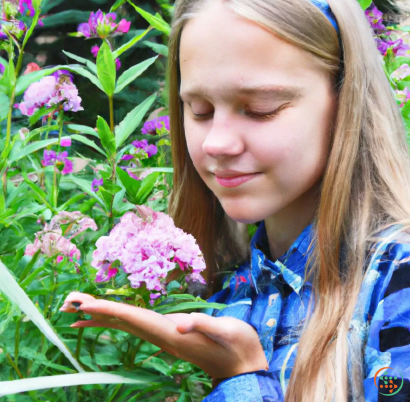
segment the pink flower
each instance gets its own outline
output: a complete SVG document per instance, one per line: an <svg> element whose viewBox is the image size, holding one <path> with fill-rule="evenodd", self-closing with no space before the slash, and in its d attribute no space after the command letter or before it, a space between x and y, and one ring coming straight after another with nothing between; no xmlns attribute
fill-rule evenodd
<svg viewBox="0 0 410 402"><path fill-rule="evenodd" d="M60 143L61 147L70 147L72 143L72 141L70 137L62 137Z"/></svg>
<svg viewBox="0 0 410 402"><path fill-rule="evenodd" d="M23 75L24 75L28 74L32 72L41 70L41 68L35 63L33 62L28 64L26 69Z"/></svg>
<svg viewBox="0 0 410 402"><path fill-rule="evenodd" d="M410 92L408 88L406 86L403 91L397 90L395 92L396 98L399 103L400 103L400 107L402 107L406 104L409 99L410 101Z"/></svg>
<svg viewBox="0 0 410 402"><path fill-rule="evenodd" d="M96 243L97 247L93 254L92 266L98 269L97 276L98 282L109 277L109 265L119 260L121 269L128 274L128 278L132 287L137 288L144 282L148 290L160 291L165 295L167 277L170 272L178 268L185 271L187 275L191 275L193 280L204 281L200 274L205 268L205 263L199 247L192 235L187 234L175 226L171 217L161 212L157 212L146 206L136 206L139 216L129 211L121 218L120 223L115 226L109 235L101 237Z"/></svg>
<svg viewBox="0 0 410 402"><path fill-rule="evenodd" d="M130 21L126 21L125 19L122 19L119 23L117 27L116 32L127 33L129 31L131 23Z"/></svg>
<svg viewBox="0 0 410 402"><path fill-rule="evenodd" d="M62 262L64 258L63 256L59 255L58 257L57 255L56 263L58 264Z"/></svg>
<svg viewBox="0 0 410 402"><path fill-rule="evenodd" d="M98 54L100 47L96 45L91 48L91 52L94 58L96 58Z"/></svg>
<svg viewBox="0 0 410 402"><path fill-rule="evenodd" d="M74 257L77 261L81 258L81 254L76 245L71 242L73 238L85 230L89 228L95 231L97 227L94 221L90 218L85 216L78 211L73 212L62 211L58 215L54 216L49 224L45 224L43 229L35 234L35 242L26 246L25 254L32 256L39 250L44 254L50 257L53 257L57 255L57 263L61 262L64 255L72 261ZM71 224L69 233L64 235L61 228L61 224ZM68 238L64 236L69 236Z"/></svg>

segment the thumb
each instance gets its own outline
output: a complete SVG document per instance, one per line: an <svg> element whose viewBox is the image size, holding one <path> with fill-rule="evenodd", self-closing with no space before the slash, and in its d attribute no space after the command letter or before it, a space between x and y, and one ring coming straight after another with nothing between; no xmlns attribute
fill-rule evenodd
<svg viewBox="0 0 410 402"><path fill-rule="evenodd" d="M221 339L227 340L227 336L229 335L230 323L225 319L228 317L223 317L225 320L202 313L192 313L188 314L167 314L166 316L177 324L177 330L182 334L186 334L190 332L195 331L202 333L212 339L218 341Z"/></svg>

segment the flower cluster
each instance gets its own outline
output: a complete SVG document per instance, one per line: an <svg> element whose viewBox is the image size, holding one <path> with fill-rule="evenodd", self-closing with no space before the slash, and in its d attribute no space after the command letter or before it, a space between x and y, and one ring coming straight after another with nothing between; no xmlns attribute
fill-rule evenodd
<svg viewBox="0 0 410 402"><path fill-rule="evenodd" d="M51 166L56 164L57 168L61 168L61 172L63 175L73 173L73 162L67 158L68 154L67 151L61 152L57 154L54 150L44 150L42 164L44 166Z"/></svg>
<svg viewBox="0 0 410 402"><path fill-rule="evenodd" d="M78 89L72 81L72 77L70 73L65 71L58 71L52 75L44 77L38 82L31 84L24 93L23 101L18 106L22 114L30 116L44 106L51 107L55 105L61 105L65 111L71 111L76 112L84 109L81 106L81 99L78 95Z"/></svg>
<svg viewBox="0 0 410 402"><path fill-rule="evenodd" d="M91 52L94 57L94 58L98 58L97 57L100 47L96 45L91 48ZM115 60L116 68L117 72L121 67L121 62L119 58L116 58Z"/></svg>
<svg viewBox="0 0 410 402"><path fill-rule="evenodd" d="M97 192L99 189L103 184L103 180L102 178L100 179L95 178L92 182L91 187L92 192Z"/></svg>
<svg viewBox="0 0 410 402"><path fill-rule="evenodd" d="M141 131L144 134L148 134L153 135L157 134L157 130L160 130L164 128L168 131L170 130L169 120L169 116L161 116L152 120L145 122Z"/></svg>
<svg viewBox="0 0 410 402"><path fill-rule="evenodd" d="M410 46L404 42L402 38L392 38L396 33L392 30L388 30L383 23L383 14L376 6L372 6L372 7L365 11L365 14L373 30L374 30L375 38L379 52L384 56L385 56L389 48L392 50L395 56L410 56Z"/></svg>
<svg viewBox="0 0 410 402"><path fill-rule="evenodd" d="M72 262L74 258L78 261L81 257L81 253L75 244L71 242L72 239L88 229L95 231L98 229L94 220L83 215L80 211L71 212L63 211L54 216L49 224L45 224L43 229L35 234L35 242L26 246L25 255L33 256L39 249L44 254L50 257L58 256L58 262L61 261L61 257L67 256ZM61 225L68 225L64 235Z"/></svg>
<svg viewBox="0 0 410 402"><path fill-rule="evenodd" d="M117 23L115 21L117 17L116 13L112 12L106 14L99 10L95 13L91 12L89 19L87 23L82 23L78 26L77 31L82 35L88 38L99 37L103 39L115 33L128 33L131 24L132 23L123 19Z"/></svg>
<svg viewBox="0 0 410 402"><path fill-rule="evenodd" d="M169 273L178 267L187 274L187 280L197 281L205 283L201 273L206 267L201 251L193 236L176 227L171 217L161 212L156 212L146 206L136 206L139 216L132 212L128 212L121 218L120 223L115 226L108 236L101 237L96 244L97 248L93 254L92 266L98 269L96 282L108 281L111 277L115 276L118 271L115 267L117 263L127 275L132 287L139 288L144 281L148 290L155 290L166 294L166 279Z"/></svg>

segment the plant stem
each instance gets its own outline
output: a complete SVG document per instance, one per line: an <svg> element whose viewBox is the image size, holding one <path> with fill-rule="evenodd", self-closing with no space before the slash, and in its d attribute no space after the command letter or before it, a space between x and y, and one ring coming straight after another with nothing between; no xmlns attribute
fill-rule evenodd
<svg viewBox="0 0 410 402"><path fill-rule="evenodd" d="M81 346L82 340L84 329L85 328L80 328L79 331L77 341L76 351L75 356L78 362L79 360L80 362L80 358Z"/></svg>
<svg viewBox="0 0 410 402"><path fill-rule="evenodd" d="M53 180L53 202L52 204L54 208L57 208L58 200L58 170L56 166L57 161L54 165ZM61 109L58 116L59 122L59 136L57 154L58 155L60 151L61 145L61 139L63 130L64 116L64 111L65 110Z"/></svg>
<svg viewBox="0 0 410 402"><path fill-rule="evenodd" d="M19 348L20 338L20 321L21 317L18 317L16 324L15 337L15 344L14 361L16 366L18 367Z"/></svg>
<svg viewBox="0 0 410 402"><path fill-rule="evenodd" d="M113 100L113 96L109 96L109 105L110 123L110 128L113 133L114 133L114 113Z"/></svg>
<svg viewBox="0 0 410 402"><path fill-rule="evenodd" d="M7 359L12 367L13 367L20 379L22 379L24 378L20 371L13 361L10 355L7 352L6 357Z"/></svg>
<svg viewBox="0 0 410 402"><path fill-rule="evenodd" d="M107 402L112 402L115 396L116 396L120 389L122 385L123 384L118 384L115 388L112 394L108 400Z"/></svg>

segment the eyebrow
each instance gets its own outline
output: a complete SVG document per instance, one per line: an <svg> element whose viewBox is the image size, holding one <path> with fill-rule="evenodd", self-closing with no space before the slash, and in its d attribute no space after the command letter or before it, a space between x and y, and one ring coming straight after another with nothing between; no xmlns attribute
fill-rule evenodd
<svg viewBox="0 0 410 402"><path fill-rule="evenodd" d="M232 93L236 93L242 95L249 95L247 96L257 95L264 98L269 99L289 101L299 99L303 95L303 91L301 87L293 86L282 86L262 85L257 86L248 86L238 87L232 88ZM179 90L179 97L182 99L183 96L193 96L202 95L209 96L210 92L206 88L200 87L193 87L183 91Z"/></svg>

